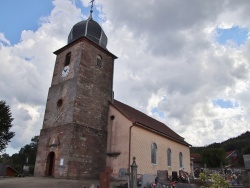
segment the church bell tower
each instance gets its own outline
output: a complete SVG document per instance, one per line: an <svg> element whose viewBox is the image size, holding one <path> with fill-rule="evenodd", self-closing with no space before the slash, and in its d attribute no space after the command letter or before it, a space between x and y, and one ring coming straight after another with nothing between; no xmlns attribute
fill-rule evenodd
<svg viewBox="0 0 250 188"><path fill-rule="evenodd" d="M68 44L60 49L54 52L56 59L51 86L49 89L43 125L40 134L35 169L35 176L51 176L61 178L77 179L82 178L97 178L100 172L104 171L106 166L107 130L109 103L112 99L113 94L113 77L114 61L117 57L108 51L106 47L107 43L107 37L99 24L92 19L92 10L91 8L89 19L76 23L71 30L68 37Z"/></svg>

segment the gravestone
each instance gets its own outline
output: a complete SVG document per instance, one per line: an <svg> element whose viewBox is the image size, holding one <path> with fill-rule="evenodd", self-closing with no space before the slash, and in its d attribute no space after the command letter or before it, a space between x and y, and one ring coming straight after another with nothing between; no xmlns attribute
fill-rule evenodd
<svg viewBox="0 0 250 188"><path fill-rule="evenodd" d="M121 168L119 171L119 178L121 179L125 179L126 180L127 179L128 171L126 168Z"/></svg>
<svg viewBox="0 0 250 188"><path fill-rule="evenodd" d="M131 167L131 175L130 184L130 188L137 188L137 167L138 167L136 163L136 159L137 158L133 157L133 161Z"/></svg>
<svg viewBox="0 0 250 188"><path fill-rule="evenodd" d="M145 187L149 187L151 182L154 182L156 177L155 175L147 174L142 174L140 179L141 183L141 187L144 188Z"/></svg>
<svg viewBox="0 0 250 188"><path fill-rule="evenodd" d="M164 170L159 170L157 171L158 183L162 184L166 184L168 180L168 171L166 170L162 171Z"/></svg>
<svg viewBox="0 0 250 188"><path fill-rule="evenodd" d="M172 181L178 181L178 176L177 171L173 171L172 174Z"/></svg>
<svg viewBox="0 0 250 188"><path fill-rule="evenodd" d="M189 177L188 173L182 170L179 170L179 180L180 178L181 182L184 182L189 183Z"/></svg>
<svg viewBox="0 0 250 188"><path fill-rule="evenodd" d="M246 155L243 155L244 163L246 172L245 170L245 176L244 180L243 184L244 182L244 187L250 187L250 154Z"/></svg>

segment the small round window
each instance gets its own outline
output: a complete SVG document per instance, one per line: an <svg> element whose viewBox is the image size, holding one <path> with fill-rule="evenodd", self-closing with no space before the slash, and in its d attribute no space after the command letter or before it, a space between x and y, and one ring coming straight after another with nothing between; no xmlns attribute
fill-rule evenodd
<svg viewBox="0 0 250 188"><path fill-rule="evenodd" d="M100 68L102 67L102 57L99 55L97 55L96 60L96 65L99 69Z"/></svg>

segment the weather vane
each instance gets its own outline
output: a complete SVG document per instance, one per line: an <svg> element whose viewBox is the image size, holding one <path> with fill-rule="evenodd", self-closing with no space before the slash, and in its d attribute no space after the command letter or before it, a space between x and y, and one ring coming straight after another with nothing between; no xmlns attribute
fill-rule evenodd
<svg viewBox="0 0 250 188"><path fill-rule="evenodd" d="M91 13L93 10L93 6L94 0L92 0L88 3L91 3Z"/></svg>

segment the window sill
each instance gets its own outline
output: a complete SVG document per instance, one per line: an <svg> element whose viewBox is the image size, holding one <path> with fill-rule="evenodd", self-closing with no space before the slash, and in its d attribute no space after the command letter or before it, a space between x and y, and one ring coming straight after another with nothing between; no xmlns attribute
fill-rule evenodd
<svg viewBox="0 0 250 188"><path fill-rule="evenodd" d="M120 152L109 152L111 153L106 153L106 155L108 155L110 157L116 157L120 155L122 153Z"/></svg>

